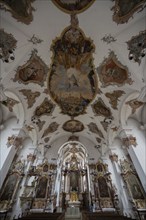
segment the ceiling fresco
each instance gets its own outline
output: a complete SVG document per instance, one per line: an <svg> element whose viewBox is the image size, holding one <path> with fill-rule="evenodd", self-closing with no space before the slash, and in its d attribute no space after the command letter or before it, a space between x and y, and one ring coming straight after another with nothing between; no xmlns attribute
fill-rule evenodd
<svg viewBox="0 0 146 220"><path fill-rule="evenodd" d="M110 85L114 85L121 86L126 83L131 84L132 84L132 79L128 76L130 76L130 74L127 67L122 65L118 60L116 56L113 51L111 51L107 59L106 57L105 59L102 63L97 69L98 74L101 82L102 82L102 86L105 87Z"/></svg>
<svg viewBox="0 0 146 220"><path fill-rule="evenodd" d="M46 98L45 98L41 105L37 107L34 113L35 116L40 117L45 114L48 115L52 115L52 113L54 110L55 106L51 101Z"/></svg>
<svg viewBox="0 0 146 220"><path fill-rule="evenodd" d="M116 110L117 108L118 110L118 101L121 101L119 99L124 93L125 95L125 92L121 90L116 90L111 93L107 92L106 94L105 92L105 96L110 100L109 103L111 104L112 108Z"/></svg>
<svg viewBox="0 0 146 220"><path fill-rule="evenodd" d="M111 112L109 108L107 107L106 106L101 98L100 98L92 105L91 105L93 110L95 114L95 115L100 116L107 117L105 118L110 118L111 116Z"/></svg>
<svg viewBox="0 0 146 220"><path fill-rule="evenodd" d="M52 1L57 7L65 12L70 14L71 13L80 13L84 11L89 7L92 5L95 0L52 0Z"/></svg>
<svg viewBox="0 0 146 220"><path fill-rule="evenodd" d="M0 17L1 21L0 38L0 63L1 67L0 86L0 97L4 101L0 101L0 105L4 110L4 122L6 117L16 115L16 110L21 104L24 111L24 128L29 135L36 132L37 143L42 143L42 146L51 146L51 151L56 141L61 145L63 141L80 141L84 143L89 143L90 150L100 151L104 142L107 145L118 133L121 128L122 107L127 109L132 115L132 117L140 117L140 112L145 103L142 99L137 99L130 94L139 94L146 84L146 70L145 59L146 39L145 16L146 13L145 0L115 0L113 1L83 0L0 0Z"/></svg>
<svg viewBox="0 0 146 220"><path fill-rule="evenodd" d="M128 22L128 20L132 17L135 12L139 12L144 9L146 5L146 1L144 0L114 0L115 2L115 4L112 9L114 12L113 19L117 24L121 24L127 22Z"/></svg>
<svg viewBox="0 0 146 220"><path fill-rule="evenodd" d="M20 1L16 0L0 0L0 8L5 10L11 12L12 16L18 20L19 21L26 24L29 24L33 19L32 11L34 11L34 9L31 5L31 3L35 1L36 0L18 0Z"/></svg>
<svg viewBox="0 0 146 220"><path fill-rule="evenodd" d="M66 131L71 132L73 133L74 132L79 132L83 130L84 128L84 127L83 123L77 120L68 120L70 121L66 121L63 125L63 129Z"/></svg>
<svg viewBox="0 0 146 220"><path fill-rule="evenodd" d="M57 122L52 122L44 132L42 138L46 136L51 133L55 132L57 129L59 125Z"/></svg>
<svg viewBox="0 0 146 220"><path fill-rule="evenodd" d="M13 80L14 82L19 81L17 82L26 84L30 83L36 83L42 86L44 85L44 82L46 78L48 72L48 68L44 62L42 60L37 54L37 50L33 50L30 58L27 62L27 63L19 67L18 68L14 79Z"/></svg>
<svg viewBox="0 0 146 220"><path fill-rule="evenodd" d="M91 122L91 123L87 125L89 129L89 131L90 131L98 135L102 138L103 138L103 135L101 131L100 131L95 123Z"/></svg>
<svg viewBox="0 0 146 220"><path fill-rule="evenodd" d="M55 102L59 105L61 109L63 114L66 114L70 116L77 116L85 113L85 109L94 98L97 92L97 79L93 64L93 54L95 47L91 39L85 37L84 33L79 27L75 27L71 25L65 29L59 38L55 39L51 48L53 52L53 56L52 60L53 60L49 76L48 84L48 88L51 96Z"/></svg>

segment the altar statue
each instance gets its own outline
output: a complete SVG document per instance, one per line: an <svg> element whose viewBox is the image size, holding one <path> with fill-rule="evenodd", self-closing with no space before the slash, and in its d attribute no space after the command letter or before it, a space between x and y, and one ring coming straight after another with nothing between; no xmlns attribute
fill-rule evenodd
<svg viewBox="0 0 146 220"><path fill-rule="evenodd" d="M78 197L77 192L71 192L70 200L73 202L76 201L78 201Z"/></svg>

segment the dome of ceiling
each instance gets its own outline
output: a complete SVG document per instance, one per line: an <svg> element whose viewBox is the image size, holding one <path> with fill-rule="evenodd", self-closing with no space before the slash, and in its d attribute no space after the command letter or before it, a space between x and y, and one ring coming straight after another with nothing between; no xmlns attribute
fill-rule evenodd
<svg viewBox="0 0 146 220"><path fill-rule="evenodd" d="M22 128L31 136L33 129L37 134L37 143L45 145L53 146L56 140L60 141L60 146L71 139L83 142L88 140L94 146L109 145L112 140L122 128L123 118L127 119L127 111L134 117L140 117L140 112L143 105L143 100L136 100L139 96L146 83L146 65L145 58L146 42L145 1L139 1L129 0L129 4L125 1L116 0L114 1L106 0L102 1L98 0L67 0L40 0L30 1L24 0L22 5L16 4L16 1L0 1L1 9L1 27L0 31L1 41L0 40L1 88L2 108L8 107L10 112L15 112L19 115L18 119L21 120L21 114L13 110L18 104L16 99L8 94L14 94L22 105L24 113L22 113L24 120ZM4 100L4 94L8 97ZM4 118L5 112L3 111Z"/></svg>

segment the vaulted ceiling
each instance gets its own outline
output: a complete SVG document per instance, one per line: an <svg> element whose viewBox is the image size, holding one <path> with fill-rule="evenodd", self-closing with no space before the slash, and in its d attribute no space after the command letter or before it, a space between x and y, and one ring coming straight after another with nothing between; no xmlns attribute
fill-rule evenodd
<svg viewBox="0 0 146 220"><path fill-rule="evenodd" d="M143 49L146 47L146 40L145 33L146 25L145 18L146 12L145 5L145 1L126 0L117 0L113 1L107 0L63 0L7 1L1 0L1 45L4 44L9 53L1 56L1 81L3 90L10 100L1 104L13 109L18 103L22 103L24 110L24 116L25 120L23 126L26 132L30 133L34 128L37 132L37 137L38 143L50 145L56 140L75 138L75 140L89 139L95 145L109 144L109 135L111 130L116 133L121 127L122 108L128 97L136 92L140 92L145 85L146 75L146 63ZM136 107L134 107L132 95L131 98L127 104L133 113L143 105L140 101ZM10 95L13 94L18 98L17 100ZM20 6L18 2L23 2Z"/></svg>

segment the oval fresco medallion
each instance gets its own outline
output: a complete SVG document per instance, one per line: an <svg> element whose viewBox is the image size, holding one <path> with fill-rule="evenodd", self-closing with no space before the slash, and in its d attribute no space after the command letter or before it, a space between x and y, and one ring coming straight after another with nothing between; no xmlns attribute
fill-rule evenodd
<svg viewBox="0 0 146 220"><path fill-rule="evenodd" d="M72 132L79 132L83 130L84 128L84 126L80 121L76 120L70 120L68 121L63 124L63 128L65 131Z"/></svg>
<svg viewBox="0 0 146 220"><path fill-rule="evenodd" d="M61 107L62 113L71 116L77 116L85 113L85 110L88 105L94 98L97 92L97 77L94 71L93 61L93 57L92 55L95 49L94 45L90 39L86 38L80 28L76 28L69 25L63 32L60 38L57 38L53 43L51 49L53 52L53 58L48 80L48 88L50 95L56 103Z"/></svg>
<svg viewBox="0 0 146 220"><path fill-rule="evenodd" d="M84 11L89 7L92 5L95 0L52 0L53 3L60 9L65 12L70 14L74 12L75 13L80 13Z"/></svg>

